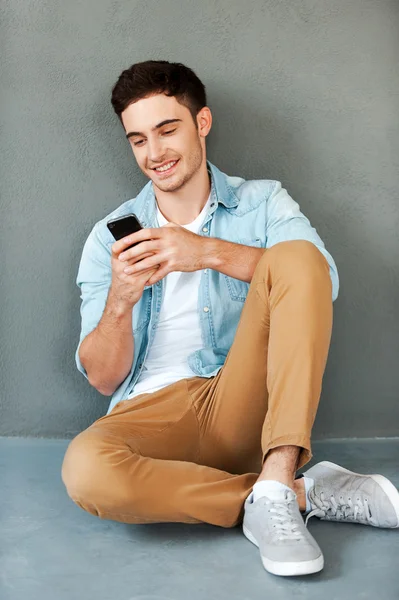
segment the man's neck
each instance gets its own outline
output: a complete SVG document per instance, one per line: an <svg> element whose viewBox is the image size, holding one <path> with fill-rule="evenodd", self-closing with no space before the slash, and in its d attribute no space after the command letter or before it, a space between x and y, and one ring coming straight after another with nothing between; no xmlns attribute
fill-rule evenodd
<svg viewBox="0 0 399 600"><path fill-rule="evenodd" d="M180 225L185 225L193 222L203 209L209 197L211 187L209 174L208 174L206 160L196 174L180 189L175 192L164 192L155 188L155 193L157 202L159 209L165 218L170 222L176 223Z"/></svg>

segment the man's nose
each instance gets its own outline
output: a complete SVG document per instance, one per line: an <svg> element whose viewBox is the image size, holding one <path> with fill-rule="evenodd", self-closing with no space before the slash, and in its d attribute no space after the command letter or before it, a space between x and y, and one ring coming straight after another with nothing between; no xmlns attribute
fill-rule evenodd
<svg viewBox="0 0 399 600"><path fill-rule="evenodd" d="M164 152L162 144L159 140L155 139L156 140L148 140L147 144L148 154L148 158L151 163L158 164L163 161Z"/></svg>

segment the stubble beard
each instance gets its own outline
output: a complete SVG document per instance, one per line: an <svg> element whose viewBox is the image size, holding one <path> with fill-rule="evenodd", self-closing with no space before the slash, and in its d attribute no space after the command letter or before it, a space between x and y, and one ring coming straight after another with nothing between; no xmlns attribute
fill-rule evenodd
<svg viewBox="0 0 399 600"><path fill-rule="evenodd" d="M174 192L179 190L185 186L198 171L202 164L203 156L203 152L200 142L197 146L189 156L188 160L186 161L188 165L188 171L177 181L171 181L170 183L161 181L157 183L153 182L154 185L164 192Z"/></svg>

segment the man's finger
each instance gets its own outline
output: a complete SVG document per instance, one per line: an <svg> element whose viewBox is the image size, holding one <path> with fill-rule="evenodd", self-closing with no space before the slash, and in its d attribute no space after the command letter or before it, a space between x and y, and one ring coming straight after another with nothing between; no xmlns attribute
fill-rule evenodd
<svg viewBox="0 0 399 600"><path fill-rule="evenodd" d="M126 237L122 239L127 241L127 245L131 244L135 244L141 242L153 239L157 239L158 237L162 237L163 233L160 233L161 228L145 228Z"/></svg>
<svg viewBox="0 0 399 600"><path fill-rule="evenodd" d="M142 242L135 246L124 251L119 254L118 259L123 262L131 260L137 261L142 259L145 255L147 256L154 253L158 248L158 243L152 240L148 241Z"/></svg>
<svg viewBox="0 0 399 600"><path fill-rule="evenodd" d="M170 273L170 271L168 267L163 267L158 269L154 275L148 280L147 285L152 285L163 279L164 277Z"/></svg>
<svg viewBox="0 0 399 600"><path fill-rule="evenodd" d="M135 279L139 279L141 281L148 281L149 278L155 274L158 269L159 265L158 264L155 268L153 267L144 271L141 272L135 276Z"/></svg>
<svg viewBox="0 0 399 600"><path fill-rule="evenodd" d="M116 257L117 258L121 253L125 251L136 243L131 241L131 235L129 235L117 241L111 246L111 250Z"/></svg>
<svg viewBox="0 0 399 600"><path fill-rule="evenodd" d="M152 268L164 262L163 258L161 253L157 253L143 260L137 262L132 265L128 266L124 269L124 272L129 275L136 274L141 274L145 270Z"/></svg>
<svg viewBox="0 0 399 600"><path fill-rule="evenodd" d="M150 256L153 256L154 253L153 252L149 252L142 255L141 254L138 258L132 259L127 261L125 266L133 264L142 260Z"/></svg>
<svg viewBox="0 0 399 600"><path fill-rule="evenodd" d="M146 228L139 231L129 235L115 242L111 247L112 252L116 255L118 255L131 245L144 241L154 239L161 237L157 233L162 228Z"/></svg>

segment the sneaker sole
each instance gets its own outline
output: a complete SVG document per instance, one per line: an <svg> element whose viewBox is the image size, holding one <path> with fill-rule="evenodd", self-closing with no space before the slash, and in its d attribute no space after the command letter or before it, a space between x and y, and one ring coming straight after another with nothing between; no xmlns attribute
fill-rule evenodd
<svg viewBox="0 0 399 600"><path fill-rule="evenodd" d="M318 558L309 561L287 562L280 562L271 560L261 555L261 559L265 569L272 574L280 576L294 576L311 574L316 573L322 570L324 566L324 558L322 554ZM243 532L249 541L259 548L257 541L247 528L243 525Z"/></svg>
<svg viewBox="0 0 399 600"><path fill-rule="evenodd" d="M362 477L369 477L375 481L383 490L389 499L395 511L397 519L397 524L391 528L399 528L399 493L396 487L392 484L390 480L383 476L378 474L360 474L349 470L334 463L327 461L323 461L317 464L322 465L338 471L344 472L349 474L353 474Z"/></svg>

